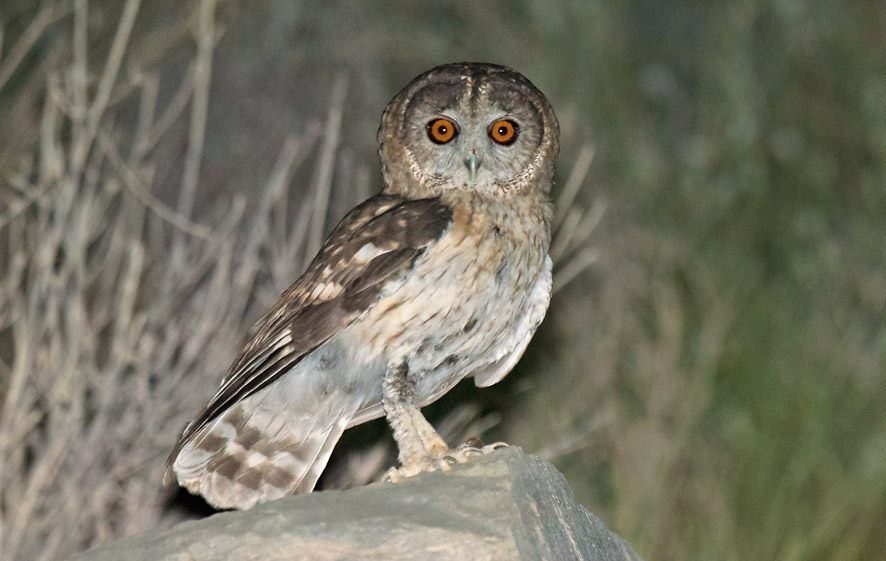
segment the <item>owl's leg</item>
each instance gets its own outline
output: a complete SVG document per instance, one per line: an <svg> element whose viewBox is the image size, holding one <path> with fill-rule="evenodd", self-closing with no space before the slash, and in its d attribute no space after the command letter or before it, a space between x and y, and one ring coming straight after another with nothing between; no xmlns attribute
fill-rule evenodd
<svg viewBox="0 0 886 561"><path fill-rule="evenodd" d="M398 458L402 468L389 471L385 478L391 481L396 481L422 472L445 468L448 464L445 459L450 451L447 444L422 414L419 408L414 402L414 385L408 378L408 364L404 361L388 367L383 384L383 405L387 419L392 428L394 437L398 447Z"/></svg>
<svg viewBox="0 0 886 561"><path fill-rule="evenodd" d="M429 422L424 417L414 402L414 385L408 378L408 366L405 361L391 366L386 371L383 384L383 405L387 419L393 430L393 434L398 446L398 457L401 467L388 470L383 479L393 483L424 472L441 470L446 471L453 465L467 462L473 457L487 454L508 444L501 442L484 446L479 439L473 439L455 448L450 448Z"/></svg>

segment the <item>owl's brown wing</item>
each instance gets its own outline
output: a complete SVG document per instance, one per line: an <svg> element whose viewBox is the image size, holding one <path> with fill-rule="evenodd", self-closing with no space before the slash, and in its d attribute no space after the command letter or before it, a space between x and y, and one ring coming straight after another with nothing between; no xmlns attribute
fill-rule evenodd
<svg viewBox="0 0 886 561"><path fill-rule="evenodd" d="M217 392L199 415L187 425L167 461L167 466L172 463L184 445L205 426L234 404L267 386L288 371L307 355L352 322L375 302L387 283L410 271L416 259L450 227L452 210L438 199L407 200L396 196L378 195L356 207L337 225L303 275L285 291L277 302L259 323L255 334L231 368Z"/></svg>

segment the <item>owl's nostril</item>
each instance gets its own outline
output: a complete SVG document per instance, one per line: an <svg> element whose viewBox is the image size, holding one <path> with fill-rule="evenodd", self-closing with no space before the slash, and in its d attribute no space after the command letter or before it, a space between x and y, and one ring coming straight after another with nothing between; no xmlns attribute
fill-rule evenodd
<svg viewBox="0 0 886 561"><path fill-rule="evenodd" d="M477 154L472 153L466 158L464 162L469 171L471 182L476 180L477 171L480 166L481 160L475 155Z"/></svg>

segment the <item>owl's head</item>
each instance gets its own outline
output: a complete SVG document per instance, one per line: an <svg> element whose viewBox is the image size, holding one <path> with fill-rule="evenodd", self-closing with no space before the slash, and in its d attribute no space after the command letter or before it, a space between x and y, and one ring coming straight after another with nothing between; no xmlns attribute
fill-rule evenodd
<svg viewBox="0 0 886 561"><path fill-rule="evenodd" d="M554 164L559 150L559 126L555 115L545 96L524 76L507 67L480 63L456 63L437 67L419 76L403 89L386 107L378 133L379 153L382 161L386 192L415 196L432 196L449 189L461 189L492 193L522 192L529 189L546 193L550 187Z"/></svg>

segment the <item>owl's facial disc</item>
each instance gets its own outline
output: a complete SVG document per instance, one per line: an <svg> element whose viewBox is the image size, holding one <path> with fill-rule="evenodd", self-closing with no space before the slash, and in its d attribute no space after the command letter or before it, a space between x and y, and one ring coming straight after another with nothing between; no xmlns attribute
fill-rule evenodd
<svg viewBox="0 0 886 561"><path fill-rule="evenodd" d="M506 67L481 63L455 63L436 67L417 77L395 96L385 109L378 135L386 192L418 196L433 196L449 190L463 190L500 194L536 191L546 194L550 188L553 168L559 149L559 127L552 109L544 95L522 75Z"/></svg>
<svg viewBox="0 0 886 561"><path fill-rule="evenodd" d="M470 80L450 80L429 83L415 93L404 108L403 127L400 132L403 144L409 148L410 158L422 177L437 184L460 188L489 191L505 189L532 163L543 141L544 125L540 113L528 95L512 83L490 79L477 83Z"/></svg>

